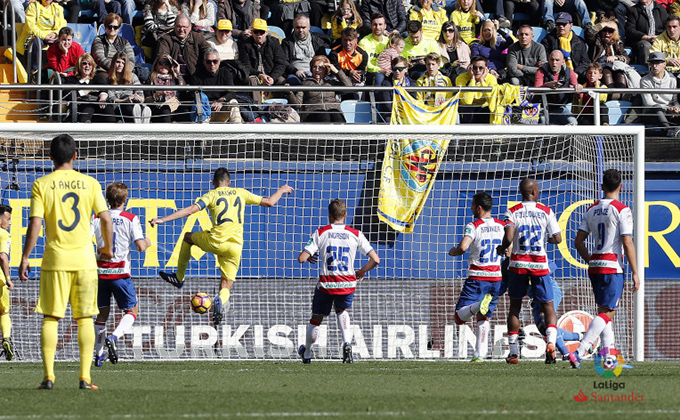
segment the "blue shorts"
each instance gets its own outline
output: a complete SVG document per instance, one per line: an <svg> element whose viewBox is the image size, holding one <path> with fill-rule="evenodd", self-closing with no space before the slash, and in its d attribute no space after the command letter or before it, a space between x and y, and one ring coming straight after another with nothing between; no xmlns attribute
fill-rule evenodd
<svg viewBox="0 0 680 420"><path fill-rule="evenodd" d="M473 280L467 279L464 284L455 308L457 312L461 308L481 301L486 294L491 294L493 298L490 304L486 317L490 319L497 304L499 292L501 285L500 281L491 282L489 281Z"/></svg>
<svg viewBox="0 0 680 420"><path fill-rule="evenodd" d="M591 274L589 275L595 298L596 303L611 310L613 310L617 308L622 295L625 281L623 273L618 273L616 274Z"/></svg>
<svg viewBox="0 0 680 420"><path fill-rule="evenodd" d="M554 299L553 300L553 307L556 313L557 309L561 302L562 298L562 292L554 278L551 277L551 284L552 286ZM536 324L539 324L540 314L543 310L541 303L537 301L532 298L531 304L532 306L534 320Z"/></svg>
<svg viewBox="0 0 680 420"><path fill-rule="evenodd" d="M126 310L131 309L137 305L136 292L131 277L127 277L125 278L112 280L106 279L108 280L99 279L97 303L99 308L111 306L111 295L113 295L118 306L122 310Z"/></svg>
<svg viewBox="0 0 680 420"><path fill-rule="evenodd" d="M332 295L324 292L317 288L314 293L312 301L312 313L314 314L328 316L331 312L332 306L335 305L336 311L341 310L345 310L351 308L353 299L353 293L346 295Z"/></svg>
<svg viewBox="0 0 680 420"><path fill-rule="evenodd" d="M529 285L531 288L531 293L535 301L545 303L553 301L554 297L552 283L552 275L540 276L535 276L527 274L519 274L509 271L508 274L508 297L516 299L521 299L527 295Z"/></svg>

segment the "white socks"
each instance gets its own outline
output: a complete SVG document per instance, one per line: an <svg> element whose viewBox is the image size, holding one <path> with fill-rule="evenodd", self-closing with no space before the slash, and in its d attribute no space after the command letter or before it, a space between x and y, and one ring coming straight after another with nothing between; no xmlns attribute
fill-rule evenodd
<svg viewBox="0 0 680 420"><path fill-rule="evenodd" d="M349 315L347 311L343 310L342 312L336 313L337 319L338 327L342 333L343 343L351 343L352 337L350 326L350 320Z"/></svg>
<svg viewBox="0 0 680 420"><path fill-rule="evenodd" d="M472 304L464 307L463 307L456 312L457 317L462 321L465 322L471 319L473 315L477 314L479 312L480 304L482 302L476 302Z"/></svg>
<svg viewBox="0 0 680 420"><path fill-rule="evenodd" d="M519 355L518 340L518 332L510 332L508 333L509 353L511 355Z"/></svg>
<svg viewBox="0 0 680 420"><path fill-rule="evenodd" d="M304 358L311 359L312 355L312 349L311 351L312 345L316 342L318 335L319 325L317 325L310 323L307 327L306 335L305 348Z"/></svg>
<svg viewBox="0 0 680 420"><path fill-rule="evenodd" d="M113 335L118 338L121 338L124 334L128 332L136 319L135 315L131 313L126 313L121 320L119 324L112 334Z"/></svg>
<svg viewBox="0 0 680 420"><path fill-rule="evenodd" d="M487 356L488 346L488 339L489 327L490 323L488 319L486 319L481 321L477 321L477 334L476 341L475 356L483 359Z"/></svg>
<svg viewBox="0 0 680 420"><path fill-rule="evenodd" d="M586 355L605 328L611 321L607 315L600 313L593 320L590 324L588 330L585 335L578 348L577 352L580 357ZM613 337L613 330L612 332L612 339Z"/></svg>

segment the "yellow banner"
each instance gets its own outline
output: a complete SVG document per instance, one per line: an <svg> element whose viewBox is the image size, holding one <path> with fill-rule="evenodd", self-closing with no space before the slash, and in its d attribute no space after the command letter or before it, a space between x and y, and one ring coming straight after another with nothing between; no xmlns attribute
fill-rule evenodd
<svg viewBox="0 0 680 420"><path fill-rule="evenodd" d="M437 106L429 106L411 96L403 87L395 86L393 97L393 103L390 124L403 125L423 125L427 124L442 125L451 125L456 124L457 112L459 101L459 93Z"/></svg>

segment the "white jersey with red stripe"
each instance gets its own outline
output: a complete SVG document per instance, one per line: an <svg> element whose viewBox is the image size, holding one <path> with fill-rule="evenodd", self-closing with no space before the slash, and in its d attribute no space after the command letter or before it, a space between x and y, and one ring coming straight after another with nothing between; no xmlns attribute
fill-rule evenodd
<svg viewBox="0 0 680 420"><path fill-rule="evenodd" d="M495 250L501 244L504 233L504 227L505 223L501 220L489 217L490 218L481 218L467 224L465 228L464 236L471 238L472 242L469 247L468 268L468 279L472 280L491 281L502 281L500 264L502 260Z"/></svg>
<svg viewBox="0 0 680 420"><path fill-rule="evenodd" d="M555 214L550 208L542 204L534 202L522 202L507 210L505 218L506 227L515 227L515 233L513 241L513 247L509 266L509 270L518 274L527 274L537 276L544 276L550 273L545 245L547 236L551 236L561 233Z"/></svg>
<svg viewBox="0 0 680 420"><path fill-rule="evenodd" d="M344 224L332 224L316 229L303 250L312 255L319 252L320 274L317 287L326 293L334 295L346 295L354 292L356 285L354 263L357 250L364 255L370 253L373 249L363 233Z"/></svg>
<svg viewBox="0 0 680 420"><path fill-rule="evenodd" d="M579 226L579 230L593 235L595 247L589 262L589 274L608 274L623 273L623 249L622 236L633 236L633 219L631 209L617 200L611 199L602 199L593 204L586 212Z"/></svg>
<svg viewBox="0 0 680 420"><path fill-rule="evenodd" d="M110 214L112 219L113 229L113 258L108 261L103 261L99 259L99 253L97 256L98 274L100 279L117 279L131 277L130 264L131 257L129 253L135 241L144 239L144 235L139 218L135 215L129 212L118 209L111 209ZM96 241L98 250L105 246L101 230L101 220L95 216L92 221L92 228Z"/></svg>

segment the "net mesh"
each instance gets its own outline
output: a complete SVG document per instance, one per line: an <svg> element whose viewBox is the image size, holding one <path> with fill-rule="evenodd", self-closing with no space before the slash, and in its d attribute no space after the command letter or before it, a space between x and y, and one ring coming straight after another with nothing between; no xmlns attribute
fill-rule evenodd
<svg viewBox="0 0 680 420"><path fill-rule="evenodd" d="M633 136L555 135L518 136L504 135L452 135L434 185L411 234L398 233L377 219L376 211L386 145L392 136L361 134L197 134L187 133L105 134L94 132L75 134L79 152L76 169L97 178L103 187L112 182L125 182L129 188L128 210L139 215L153 246L143 254L132 251L133 271L141 313L130 332L118 344L121 359L241 358L246 359L295 358L297 346L303 343L317 274L317 266L297 264L296 257L314 230L328 223L326 207L333 197L347 201L349 224L363 231L383 261L357 288L351 313L356 358L471 358L474 341L474 324L457 326L453 319L454 306L466 275L467 256L452 258L446 253L461 240L465 224L472 220L469 201L476 192L486 190L495 199L492 215L501 219L508 206L520 200L518 184L525 176L539 180L541 191L540 202L553 208L565 233L561 246L547 245L549 259L557 264L555 275L564 295L557 317L576 309L595 314L595 306L586 272L572 245L580 218L589 203L598 198L601 172L612 166L622 171L625 180L621 201L632 206ZM297 190L272 208L247 206L243 252L239 273L232 292L231 307L222 326L214 329L209 316L192 313L189 302L195 292L218 293L219 275L214 256L194 250L184 289L175 289L158 278L158 270L175 271L182 232L210 228L209 216L203 211L189 218L150 228L147 221L187 206L212 188L212 173L219 167L226 167L232 175L232 184L266 197L286 182ZM55 133L7 133L0 144L8 159L2 173L3 200L13 206L11 266L18 267L27 222L31 182L52 170L48 143ZM11 295L14 338L21 359L40 360L40 316L33 312L38 294L38 274L34 269L33 280L18 285ZM633 300L626 289L614 324L618 347L626 356L632 353ZM502 359L508 352L505 319L508 309L507 297L501 298L491 323L489 356ZM339 358L341 339L333 316L323 322L315 358ZM521 318L528 337L521 354L527 358L542 358L546 346L533 323L526 298ZM60 324L60 343L57 360L78 359L76 327L69 314ZM112 331L122 315L116 307L106 329ZM43 244L40 240L31 265L38 268ZM412 139L435 139L443 135L408 135Z"/></svg>

